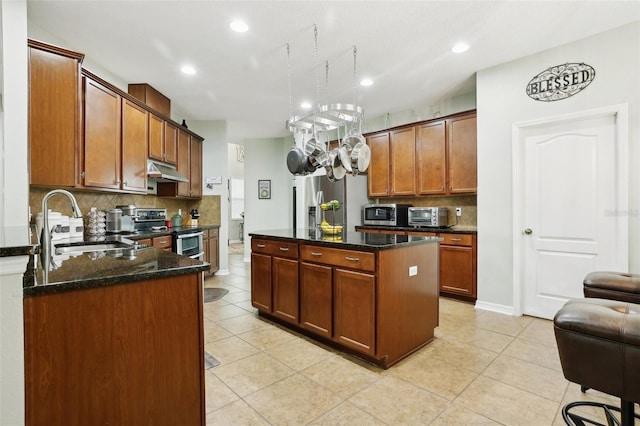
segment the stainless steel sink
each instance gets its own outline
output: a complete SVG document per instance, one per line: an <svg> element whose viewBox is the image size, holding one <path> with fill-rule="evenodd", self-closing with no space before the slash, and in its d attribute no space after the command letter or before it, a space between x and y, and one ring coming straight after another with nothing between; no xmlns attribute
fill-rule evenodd
<svg viewBox="0 0 640 426"><path fill-rule="evenodd" d="M135 249L139 246L135 244L130 244L118 241L109 241L107 242L103 241L99 242L81 241L83 242L65 243L55 244L54 248L57 255L74 252L75 253L118 250L129 249Z"/></svg>

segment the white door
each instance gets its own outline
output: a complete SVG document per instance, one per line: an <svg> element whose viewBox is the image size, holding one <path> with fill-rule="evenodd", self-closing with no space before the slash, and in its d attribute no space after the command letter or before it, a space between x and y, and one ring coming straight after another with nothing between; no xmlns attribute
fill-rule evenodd
<svg viewBox="0 0 640 426"><path fill-rule="evenodd" d="M587 273L597 270L627 270L626 231L626 217L620 214L619 206L626 201L626 195L620 196L618 169L627 158L620 158L616 134L616 114L580 117L523 128L519 138L521 159L520 163L524 168L521 184L520 240L522 256L519 268L522 273L522 313L551 319L568 299L583 297L582 282Z"/></svg>

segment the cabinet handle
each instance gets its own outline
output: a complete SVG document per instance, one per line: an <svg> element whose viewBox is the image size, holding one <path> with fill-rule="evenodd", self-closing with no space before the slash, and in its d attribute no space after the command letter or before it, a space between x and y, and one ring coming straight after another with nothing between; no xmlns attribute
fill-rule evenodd
<svg viewBox="0 0 640 426"><path fill-rule="evenodd" d="M257 244L257 247L261 248L265 248L267 246L264 244Z"/></svg>
<svg viewBox="0 0 640 426"><path fill-rule="evenodd" d="M461 238L451 238L451 241L455 241L457 242L462 241Z"/></svg>
<svg viewBox="0 0 640 426"><path fill-rule="evenodd" d="M351 261L356 262L360 261L360 259L356 257L352 257L346 256L345 259Z"/></svg>
<svg viewBox="0 0 640 426"><path fill-rule="evenodd" d="M285 247L280 247L280 249L279 247L280 251L289 251L289 248Z"/></svg>
<svg viewBox="0 0 640 426"><path fill-rule="evenodd" d="M322 256L322 253L313 252L309 253L313 256L319 257Z"/></svg>

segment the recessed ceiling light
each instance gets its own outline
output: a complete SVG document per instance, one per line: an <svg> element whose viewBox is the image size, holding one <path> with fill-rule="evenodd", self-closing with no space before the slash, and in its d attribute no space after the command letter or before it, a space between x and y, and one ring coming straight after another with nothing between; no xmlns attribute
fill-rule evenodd
<svg viewBox="0 0 640 426"><path fill-rule="evenodd" d="M307 101L303 101L300 106L303 109L309 109L313 106L312 105L311 103Z"/></svg>
<svg viewBox="0 0 640 426"><path fill-rule="evenodd" d="M373 80L372 80L368 78L363 78L360 83L361 85L366 87L367 86L371 86L373 84Z"/></svg>
<svg viewBox="0 0 640 426"><path fill-rule="evenodd" d="M248 31L249 28L247 24L243 21L239 20L234 21L230 23L230 28L235 31L241 33Z"/></svg>
<svg viewBox="0 0 640 426"><path fill-rule="evenodd" d="M468 50L469 49L469 45L463 42L458 42L460 43L456 43L452 48L451 51L455 53L462 53Z"/></svg>
<svg viewBox="0 0 640 426"><path fill-rule="evenodd" d="M194 67L190 65L185 65L181 67L181 72L188 75L192 75L196 74L196 71Z"/></svg>

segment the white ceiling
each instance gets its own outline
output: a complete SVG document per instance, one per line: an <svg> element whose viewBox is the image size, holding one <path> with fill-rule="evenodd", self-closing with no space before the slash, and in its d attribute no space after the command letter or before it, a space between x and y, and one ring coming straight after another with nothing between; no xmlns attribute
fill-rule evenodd
<svg viewBox="0 0 640 426"><path fill-rule="evenodd" d="M473 91L475 86L474 72L632 22L640 20L640 1L212 1L111 1L27 0L30 33L34 24L55 37L67 48L85 53L86 57L129 83L149 83L171 99L173 108L184 113L186 120L226 120L242 138L268 138L288 135L284 125L290 114L286 44L290 44L291 84L294 114L300 113L299 104L304 98L316 103L320 86L320 103L353 102L353 45L357 46L357 77L372 77L374 85L356 90L356 103L364 108L365 116L372 117L436 104L444 98ZM242 17L251 29L243 34L231 32L228 22ZM465 54L454 54L449 50L457 41L466 41L471 47ZM184 76L179 70L183 63L192 64L198 70L195 76ZM318 30L318 56L314 54L314 23ZM581 61L586 52L578 52L567 61ZM328 86L325 83L325 59L329 62ZM540 64L541 68L556 64Z"/></svg>

